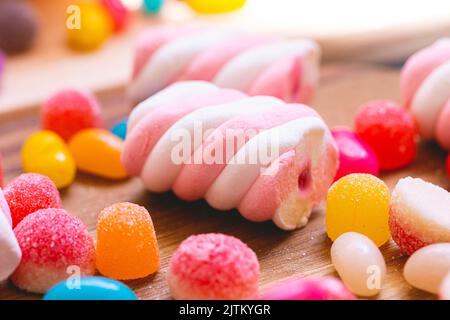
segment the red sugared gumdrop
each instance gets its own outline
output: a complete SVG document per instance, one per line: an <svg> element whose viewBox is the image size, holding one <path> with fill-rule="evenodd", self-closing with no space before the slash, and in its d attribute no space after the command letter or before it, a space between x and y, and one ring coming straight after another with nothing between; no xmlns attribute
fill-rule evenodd
<svg viewBox="0 0 450 320"><path fill-rule="evenodd" d="M28 215L40 209L53 208L61 208L61 201L59 193L53 182L45 176L31 173L21 175L5 186L4 195L10 208L12 218L13 226L14 227L23 219Z"/></svg>
<svg viewBox="0 0 450 320"><path fill-rule="evenodd" d="M102 126L101 109L99 104L94 96L90 93L69 89L60 91L54 95L43 104L41 111L41 124L43 129L54 131L64 139L69 140L72 135L83 129L90 128L98 128Z"/></svg>
<svg viewBox="0 0 450 320"><path fill-rule="evenodd" d="M355 131L365 142L371 146L377 156L381 170L389 170L401 168L409 164L415 159L417 146L417 128L414 119L410 113L396 103L388 100L379 100L366 103L360 109L355 119Z"/></svg>
<svg viewBox="0 0 450 320"><path fill-rule="evenodd" d="M379 173L379 166L377 158L372 148L363 141L352 131L346 128L336 128L331 131L339 150L339 167L336 175L335 180L352 173L368 173L377 176Z"/></svg>
<svg viewBox="0 0 450 320"><path fill-rule="evenodd" d="M106 9L110 15L112 19L114 28L114 31L117 32L121 31L126 25L129 19L129 12L122 2L122 0L101 0L101 3Z"/></svg>
<svg viewBox="0 0 450 320"><path fill-rule="evenodd" d="M242 299L253 297L257 292L259 277L259 263L255 254L251 249L237 238L221 234L215 234L211 233L192 236L183 241L171 258L167 280L172 296L176 299Z"/></svg>
<svg viewBox="0 0 450 320"><path fill-rule="evenodd" d="M84 224L76 217L72 216L62 209L43 209L29 215L20 222L14 230L17 240L22 251L22 258L19 266L12 276L12 281L18 287L29 292L43 293L57 283L67 278L76 272L81 276L87 276L95 274L95 254L94 243Z"/></svg>

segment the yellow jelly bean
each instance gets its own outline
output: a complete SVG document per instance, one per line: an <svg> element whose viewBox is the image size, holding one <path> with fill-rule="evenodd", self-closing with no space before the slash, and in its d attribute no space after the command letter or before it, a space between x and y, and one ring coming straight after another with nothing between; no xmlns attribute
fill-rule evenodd
<svg viewBox="0 0 450 320"><path fill-rule="evenodd" d="M120 157L123 146L123 140L108 131L101 129L85 129L74 135L69 142L69 148L75 160L78 169L88 173L111 179L121 179L127 177L127 174L121 162Z"/></svg>
<svg viewBox="0 0 450 320"><path fill-rule="evenodd" d="M328 192L327 198L326 217L326 225L327 233L331 240L335 240L342 234L348 232L358 232L368 237L379 247L390 239L390 235L388 222L389 218L390 193L388 188L384 182L373 175L367 174L351 174L341 178L332 185Z"/></svg>
<svg viewBox="0 0 450 320"><path fill-rule="evenodd" d="M101 45L113 32L113 22L107 11L100 5L96 3L84 2L76 2L76 3L68 7L67 14L68 14L66 24L69 45L74 49L86 51L95 49Z"/></svg>
<svg viewBox="0 0 450 320"><path fill-rule="evenodd" d="M232 11L243 7L247 0L214 0L216 1L208 0L186 0L187 4L194 10L200 13L210 14L215 13L223 13Z"/></svg>
<svg viewBox="0 0 450 320"><path fill-rule="evenodd" d="M23 171L28 172L38 173L48 177L53 181L58 188L62 188L71 184L75 177L76 169L75 162L65 142L56 134L50 131L45 130L43 131L39 131L31 135L25 142L22 148L22 159Z"/></svg>

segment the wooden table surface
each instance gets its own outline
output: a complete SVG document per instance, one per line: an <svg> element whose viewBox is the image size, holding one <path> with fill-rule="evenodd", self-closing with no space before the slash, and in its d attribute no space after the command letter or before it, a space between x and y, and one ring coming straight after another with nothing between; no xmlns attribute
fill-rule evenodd
<svg viewBox="0 0 450 320"><path fill-rule="evenodd" d="M263 223L252 223L245 220L235 211L221 212L212 209L203 201L187 203L177 199L172 194L152 195L145 191L139 179L131 179L119 182L104 180L79 173L74 184L62 192L63 203L66 209L81 218L95 238L96 234L96 218L101 209L116 202L129 201L144 205L150 212L156 228L161 254L161 269L157 274L138 280L125 282L143 299L163 299L170 298L169 292L165 279L170 256L183 239L193 234L212 232L220 232L236 236L246 243L257 253L261 266L261 286L286 277L295 275L304 276L336 275L330 261L329 249L331 244L326 235L324 225L324 209L319 209L314 213L309 223L305 228L290 232L280 231L271 222ZM323 67L321 86L312 104L323 116L330 126L341 125L350 125L358 105L371 99L382 98L399 99L398 80L398 70L389 69L368 65L328 65ZM21 173L20 156L20 147L26 137L38 128L38 118L35 109L25 112L5 115L0 118L0 151L3 155L7 181ZM450 183L445 177L444 168L445 153L433 144L422 144L416 162L409 167L400 171L382 174L382 177L392 189L399 178L409 175L423 178L449 189ZM382 293L376 298L385 299L426 299L434 297L426 293L412 288L402 278L402 270L406 257L400 253L395 243L391 241L381 248L388 266L388 272ZM127 114L130 108L124 97L124 88L99 93L99 97L104 107L104 114L109 125ZM40 296L28 294L17 289L10 283L0 284L0 299L19 299L40 298Z"/></svg>

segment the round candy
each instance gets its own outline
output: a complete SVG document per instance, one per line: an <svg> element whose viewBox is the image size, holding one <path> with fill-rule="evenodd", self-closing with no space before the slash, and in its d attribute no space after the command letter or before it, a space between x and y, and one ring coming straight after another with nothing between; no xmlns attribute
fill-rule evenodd
<svg viewBox="0 0 450 320"><path fill-rule="evenodd" d="M54 131L65 140L69 140L73 135L81 130L88 128L97 128L102 126L101 109L99 104L94 96L90 93L72 89L67 89L57 93L48 99L43 105L41 111L41 124L43 129Z"/></svg>
<svg viewBox="0 0 450 320"><path fill-rule="evenodd" d="M119 32L119 31L123 30L127 23L129 18L129 12L122 2L122 0L101 0L101 3L106 9L110 15L111 16L114 29L115 32Z"/></svg>
<svg viewBox="0 0 450 320"><path fill-rule="evenodd" d="M342 282L332 277L324 277L320 278L295 278L279 281L281 282L272 286L260 295L259 299L266 300L354 300L355 298L352 293L348 290Z"/></svg>
<svg viewBox="0 0 450 320"><path fill-rule="evenodd" d="M243 7L247 0L217 0L213 1L209 0L185 0L189 5L192 9L200 13L212 14L215 13L223 13L235 10Z"/></svg>
<svg viewBox="0 0 450 320"><path fill-rule="evenodd" d="M22 148L22 159L23 171L28 172L38 173L48 177L54 182L57 188L64 188L71 184L75 178L76 168L74 160L65 142L56 134L50 131L38 131L30 136L25 142Z"/></svg>
<svg viewBox="0 0 450 320"><path fill-rule="evenodd" d="M389 222L392 238L404 253L411 254L420 248L433 243L450 242L450 193L446 190L440 187L422 180L409 177L408 178L400 179L393 191L392 196Z"/></svg>
<svg viewBox="0 0 450 320"><path fill-rule="evenodd" d="M115 280L102 277L82 277L79 279L65 280L52 287L45 295L43 299L46 300L137 300L136 296L132 290L121 282Z"/></svg>
<svg viewBox="0 0 450 320"><path fill-rule="evenodd" d="M32 46L36 37L38 29L38 20L35 12L30 5L20 1L6 0L8 1L0 1L0 49L9 54L20 53L29 50Z"/></svg>
<svg viewBox="0 0 450 320"><path fill-rule="evenodd" d="M211 233L192 236L183 241L173 255L170 261L168 277L167 279L172 297L176 299L242 299L254 297L257 292L260 272L258 260L255 253L246 245L237 238L221 234L215 234Z"/></svg>
<svg viewBox="0 0 450 320"><path fill-rule="evenodd" d="M411 285L416 288L436 294L438 293L440 286L445 277L450 271L450 243L441 243L437 244L433 244L422 248L416 251L407 261L404 267L404 276L406 281Z"/></svg>
<svg viewBox="0 0 450 320"><path fill-rule="evenodd" d="M332 130L332 134L335 140L339 150L339 167L335 179L335 181L346 175L353 173L366 173L374 175L379 175L379 166L377 158L371 147L364 142L353 132L345 128L337 128Z"/></svg>
<svg viewBox="0 0 450 320"><path fill-rule="evenodd" d="M127 124L128 118L126 118L119 121L115 124L111 130L112 133L120 138L124 140L126 138L127 130Z"/></svg>
<svg viewBox="0 0 450 320"><path fill-rule="evenodd" d="M146 13L153 14L157 14L160 12L165 0L144 0L143 3L143 8Z"/></svg>
<svg viewBox="0 0 450 320"><path fill-rule="evenodd" d="M351 231L360 233L367 236L379 247L390 239L389 227L388 223L389 213L390 193L388 188L384 182L376 177L368 174L351 174L342 178L334 183L329 190L327 195L326 218L326 227L329 238L334 241L342 234Z"/></svg>
<svg viewBox="0 0 450 320"><path fill-rule="evenodd" d="M442 300L450 300L450 271L445 277L443 281L441 282L439 290L439 298Z"/></svg>
<svg viewBox="0 0 450 320"><path fill-rule="evenodd" d="M59 193L54 183L48 177L38 174L29 173L21 175L9 183L4 190L4 195L7 201L11 211L13 226L14 227L23 219L30 214L40 209L53 208L61 208L61 201Z"/></svg>
<svg viewBox="0 0 450 320"><path fill-rule="evenodd" d="M340 277L349 290L355 294L361 296L373 296L379 293L386 275L386 266L385 261L378 247L367 237L361 234L353 232L349 232L341 235L335 240L331 248L331 259L334 266Z"/></svg>
<svg viewBox="0 0 450 320"><path fill-rule="evenodd" d="M147 210L143 207L130 203L118 203L103 209L98 218L97 231L96 262L98 270L105 276L120 280L125 280L142 278L156 272L159 268L160 259L156 235L152 220Z"/></svg>
<svg viewBox="0 0 450 320"><path fill-rule="evenodd" d="M123 147L123 140L108 131L100 129L86 129L76 134L69 142L69 148L75 160L77 167L82 171L102 177L112 179L121 179L127 177L127 174L121 162L120 157Z"/></svg>
<svg viewBox="0 0 450 320"><path fill-rule="evenodd" d="M77 217L70 215L64 209L43 209L27 216L15 227L14 231L22 252L22 259L12 278L13 283L18 287L27 291L39 293L43 293L59 282L70 277L89 276L95 274L95 254L94 243L84 224Z"/></svg>
<svg viewBox="0 0 450 320"><path fill-rule="evenodd" d="M76 2L75 4L79 9L78 11L70 12L67 17L68 21L67 30L69 44L73 49L85 51L96 49L106 41L113 31L113 20L110 16L105 8L100 4L88 2ZM78 21L80 25L76 25Z"/></svg>
<svg viewBox="0 0 450 320"><path fill-rule="evenodd" d="M385 170L397 169L405 166L413 162L416 156L417 142L417 130L414 119L410 113L394 102L383 100L379 100L370 102L362 106L355 119L355 128L356 132L365 142L371 146L378 158L380 169Z"/></svg>

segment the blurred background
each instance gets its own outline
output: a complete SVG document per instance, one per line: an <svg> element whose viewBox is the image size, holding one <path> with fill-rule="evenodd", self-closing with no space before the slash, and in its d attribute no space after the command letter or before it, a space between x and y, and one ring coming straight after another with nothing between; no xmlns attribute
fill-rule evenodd
<svg viewBox="0 0 450 320"><path fill-rule="evenodd" d="M96 48L87 50L76 50L68 44L66 25L68 17L68 9L73 2L68 0L0 0L0 50L2 46L2 36L21 40L21 34L13 36L19 24L24 18L19 11L17 18L1 5L7 2L23 3L31 10L34 21L27 30L33 29L36 33L28 40L29 46L12 53L7 52L0 90L0 117L9 112L30 108L38 104L50 94L61 88L70 87L86 87L94 91L98 91L125 86L130 76L135 38L143 29L162 24L182 24L195 21L231 26L262 33L280 35L291 38L312 37L322 45L324 63L360 61L398 66L413 52L441 37L450 35L450 1L446 0L380 0L376 1L350 0L333 1L329 0L235 0L235 5L238 9L227 13L213 14L201 9L201 0L118 0L129 12L124 26L104 39ZM208 0L213 3L220 0Z"/></svg>

